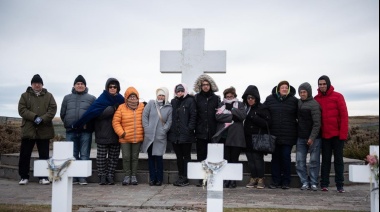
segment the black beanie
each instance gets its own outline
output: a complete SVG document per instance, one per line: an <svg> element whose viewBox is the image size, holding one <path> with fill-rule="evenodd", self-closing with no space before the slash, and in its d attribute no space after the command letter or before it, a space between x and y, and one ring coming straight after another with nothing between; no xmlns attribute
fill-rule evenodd
<svg viewBox="0 0 380 212"><path fill-rule="evenodd" d="M78 75L74 82L74 86L77 82L82 82L86 87L86 82L85 78L81 75Z"/></svg>
<svg viewBox="0 0 380 212"><path fill-rule="evenodd" d="M331 85L331 82L328 76L324 75L322 75L318 80L318 85L320 80L325 80L327 85L327 90L329 90Z"/></svg>
<svg viewBox="0 0 380 212"><path fill-rule="evenodd" d="M31 85L33 83L41 83L43 86L43 81L39 74L35 74L32 79L31 81Z"/></svg>

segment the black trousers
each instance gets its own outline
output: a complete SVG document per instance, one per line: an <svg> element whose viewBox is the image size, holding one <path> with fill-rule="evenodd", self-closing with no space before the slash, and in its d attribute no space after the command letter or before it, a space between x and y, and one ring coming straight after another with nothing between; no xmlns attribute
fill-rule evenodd
<svg viewBox="0 0 380 212"><path fill-rule="evenodd" d="M196 146L197 157L197 161L200 161L198 162L205 160L207 158L208 144L213 142L211 140L201 139L197 139Z"/></svg>
<svg viewBox="0 0 380 212"><path fill-rule="evenodd" d="M50 159L49 158L49 139L22 139L21 145L20 147L19 168L19 174L22 179L29 179L30 163L31 158L31 154L36 143L39 155L39 159L44 160ZM40 179L44 178L48 178L46 177L41 177Z"/></svg>
<svg viewBox="0 0 380 212"><path fill-rule="evenodd" d="M179 176L182 176L187 177L187 165L188 163L191 159L191 149L192 143L183 143L179 144L171 143L173 144L173 148L176 155L177 160L177 164L178 172Z"/></svg>

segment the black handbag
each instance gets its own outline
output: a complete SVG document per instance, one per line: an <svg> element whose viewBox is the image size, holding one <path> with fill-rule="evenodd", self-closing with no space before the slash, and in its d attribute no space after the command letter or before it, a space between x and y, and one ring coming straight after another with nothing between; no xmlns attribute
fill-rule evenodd
<svg viewBox="0 0 380 212"><path fill-rule="evenodd" d="M252 146L253 150L265 153L274 153L275 149L276 137L272 135L270 135L268 124L267 125L267 130L268 134L261 134L261 127L259 130L258 134L252 134Z"/></svg>

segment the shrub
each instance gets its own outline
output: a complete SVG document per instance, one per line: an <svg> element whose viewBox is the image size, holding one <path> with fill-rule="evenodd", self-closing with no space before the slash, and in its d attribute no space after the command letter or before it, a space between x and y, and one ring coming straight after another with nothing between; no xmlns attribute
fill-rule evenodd
<svg viewBox="0 0 380 212"><path fill-rule="evenodd" d="M379 145L379 127L377 123L377 127L373 125L364 127L356 126L351 127L349 131L349 136L344 149L344 157L363 160L369 153L369 146L372 145Z"/></svg>

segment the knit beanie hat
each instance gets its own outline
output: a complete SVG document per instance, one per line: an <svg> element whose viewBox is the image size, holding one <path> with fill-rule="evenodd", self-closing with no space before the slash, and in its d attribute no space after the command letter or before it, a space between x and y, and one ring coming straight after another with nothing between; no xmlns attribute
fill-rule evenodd
<svg viewBox="0 0 380 212"><path fill-rule="evenodd" d="M327 85L327 89L328 91L331 85L331 82L328 76L324 75L322 75L318 80L318 84L320 80L325 80Z"/></svg>
<svg viewBox="0 0 380 212"><path fill-rule="evenodd" d="M185 92L185 88L180 84L176 87L175 91L176 93L180 91Z"/></svg>
<svg viewBox="0 0 380 212"><path fill-rule="evenodd" d="M43 81L39 74L35 74L31 80L31 84L34 83L41 83L43 86Z"/></svg>
<svg viewBox="0 0 380 212"><path fill-rule="evenodd" d="M81 75L78 75L74 82L74 86L77 82L82 82L86 87L86 82L85 78Z"/></svg>
<svg viewBox="0 0 380 212"><path fill-rule="evenodd" d="M289 82L284 80L282 81L280 81L277 87L277 92L279 92L281 86L285 84L289 87L287 88L290 88Z"/></svg>
<svg viewBox="0 0 380 212"><path fill-rule="evenodd" d="M228 88L223 91L223 94L225 98L226 94L230 93L234 95L234 97L237 97L236 90L233 86L232 86Z"/></svg>

